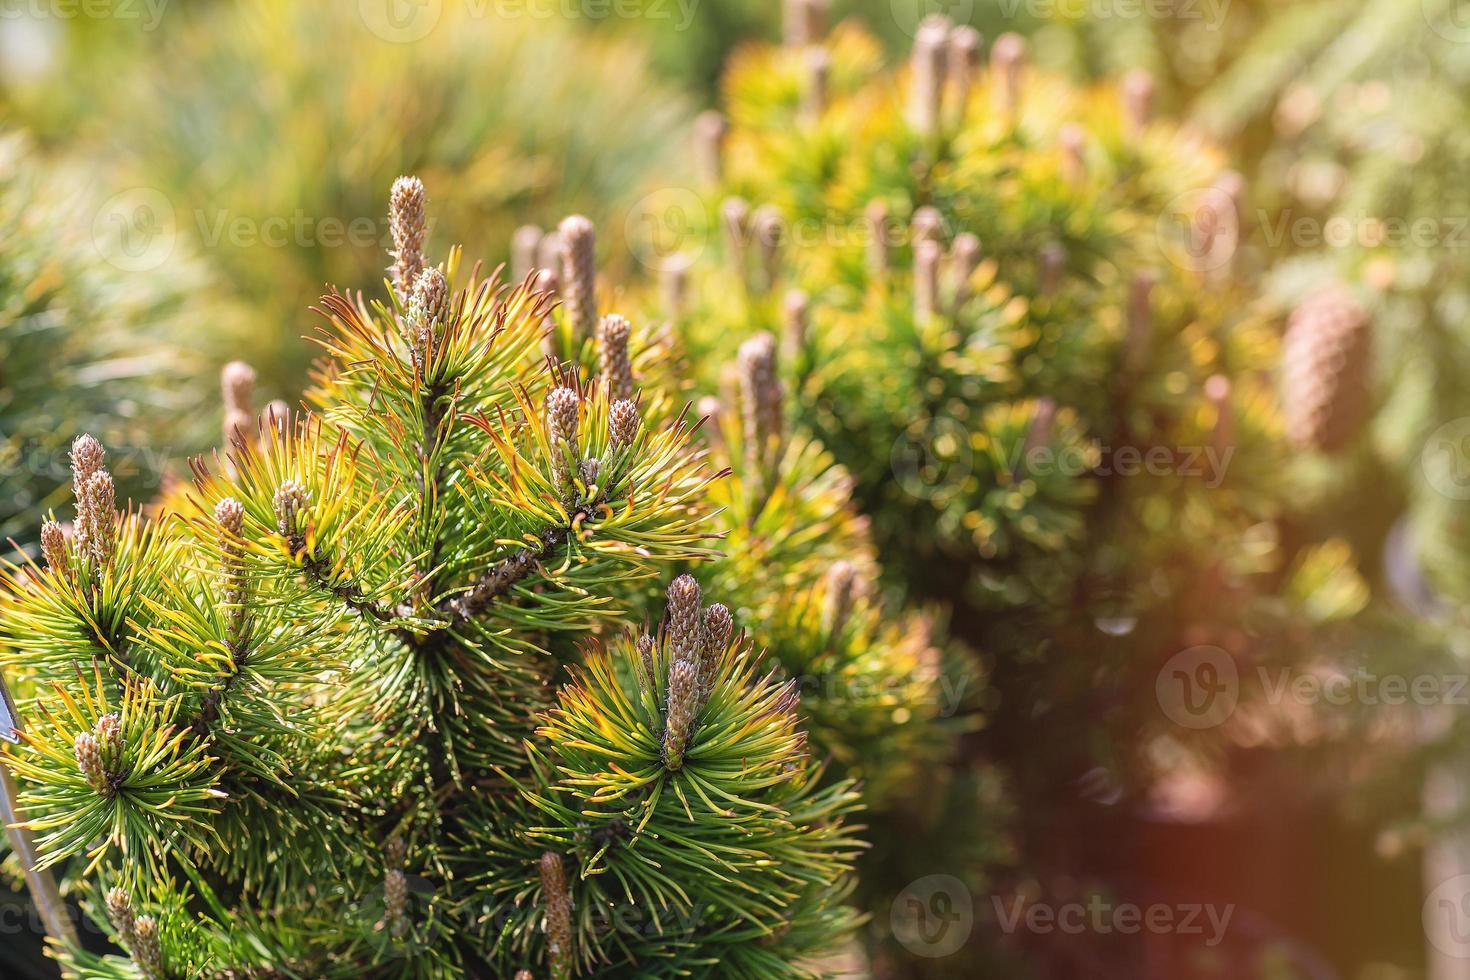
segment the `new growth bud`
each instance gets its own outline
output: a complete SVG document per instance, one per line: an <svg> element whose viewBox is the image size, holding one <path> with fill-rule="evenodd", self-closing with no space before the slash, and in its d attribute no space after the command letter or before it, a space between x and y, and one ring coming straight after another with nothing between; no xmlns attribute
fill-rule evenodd
<svg viewBox="0 0 1470 980"><path fill-rule="evenodd" d="M734 274L743 281L745 273L746 255L746 236L750 218L750 208L746 201L738 197L731 197L722 202L720 210L722 224L725 232L729 263Z"/></svg>
<svg viewBox="0 0 1470 980"><path fill-rule="evenodd" d="M1027 54L1027 43L1019 34L1005 33L996 39L992 47L991 56L992 83L998 95L1001 108L1010 115L1018 108L1020 96L1020 76Z"/></svg>
<svg viewBox="0 0 1470 980"><path fill-rule="evenodd" d="M716 602L704 610L702 648L699 664L698 687L698 699L700 704L707 702L713 689L720 662L729 644L733 631L733 619L727 607Z"/></svg>
<svg viewBox="0 0 1470 980"><path fill-rule="evenodd" d="M697 707L696 700L698 693L698 670L694 663L684 660L676 660L671 663L668 683L666 725L663 744L665 764L669 770L677 770L682 767L684 756Z"/></svg>
<svg viewBox="0 0 1470 980"><path fill-rule="evenodd" d="M280 485L273 498L273 506L279 533L292 542L293 551L300 547L293 540L301 536L300 518L308 503L309 496L305 486L295 480L286 480Z"/></svg>
<svg viewBox="0 0 1470 980"><path fill-rule="evenodd" d="M979 71L982 35L970 25L962 25L955 28L950 36L947 59L947 74L955 89L955 114L960 120L964 118L973 86Z"/></svg>
<svg viewBox="0 0 1470 980"><path fill-rule="evenodd" d="M518 283L524 281L538 265L537 251L544 234L539 226L528 224L517 228L512 236L510 248L512 281Z"/></svg>
<svg viewBox="0 0 1470 980"><path fill-rule="evenodd" d="M869 236L866 252L868 270L875 277L885 277L890 267L890 254L889 227L890 213L887 205L883 200L875 199L868 203L865 209L865 219Z"/></svg>
<svg viewBox="0 0 1470 980"><path fill-rule="evenodd" d="M570 980L572 973L572 900L562 859L559 854L549 851L542 854L540 865L540 874L547 943L547 958L553 980Z"/></svg>
<svg viewBox="0 0 1470 980"><path fill-rule="evenodd" d="M408 886L406 877L401 870L394 868L387 872L384 879L384 891L385 919L389 933L394 939L400 939L407 934L409 926L408 913Z"/></svg>
<svg viewBox="0 0 1470 980"><path fill-rule="evenodd" d="M942 249L936 240L925 238L917 241L914 246L914 318L921 323L933 316L939 309L939 284Z"/></svg>
<svg viewBox="0 0 1470 980"><path fill-rule="evenodd" d="M247 581L242 540L244 524L244 507L236 498L228 497L219 501L215 508L214 515L221 532L219 544L221 559L221 573L223 582L222 599L226 606L230 638L237 643L243 639L246 615Z"/></svg>
<svg viewBox="0 0 1470 980"><path fill-rule="evenodd" d="M130 948L135 944L135 915L131 899L125 890L120 887L112 887L106 895L105 902L108 919L119 934L119 938L125 947Z"/></svg>
<svg viewBox="0 0 1470 980"><path fill-rule="evenodd" d="M783 302L783 317L785 326L784 341L786 356L794 360L806 350L808 340L809 320L809 298L804 291L792 289L786 293Z"/></svg>
<svg viewBox="0 0 1470 980"><path fill-rule="evenodd" d="M742 415L747 458L751 465L753 474L757 474L777 457L784 434L783 415L783 390L777 375L775 341L769 333L762 332L740 345L738 362Z"/></svg>
<svg viewBox="0 0 1470 980"><path fill-rule="evenodd" d="M975 234L966 232L956 236L951 246L950 261L950 269L953 282L951 292L953 299L953 306L957 311L970 297L970 282L981 261L982 253L980 240Z"/></svg>
<svg viewBox="0 0 1470 980"><path fill-rule="evenodd" d="M53 520L48 520L42 524L40 536L43 557L48 568L59 575L70 574L70 565L66 548L66 535L60 524Z"/></svg>
<svg viewBox="0 0 1470 980"><path fill-rule="evenodd" d="M563 220L559 226L561 241L561 275L566 309L575 337L580 340L593 337L597 324L595 230L592 222L584 216L572 215Z"/></svg>
<svg viewBox="0 0 1470 980"><path fill-rule="evenodd" d="M75 524L75 547L80 556L91 561L97 572L109 564L115 548L116 521L115 504L115 489L111 475L102 466L105 455L102 445L93 437L85 434L74 441L71 452L74 494L77 517Z"/></svg>
<svg viewBox="0 0 1470 980"><path fill-rule="evenodd" d="M811 47L806 54L807 79L802 101L802 116L809 123L814 123L820 120L826 109L829 99L831 64L831 57L824 47Z"/></svg>
<svg viewBox="0 0 1470 980"><path fill-rule="evenodd" d="M829 637L841 636L851 614L857 577L856 570L850 562L839 560L830 566L825 576L825 601L823 609L823 627Z"/></svg>
<svg viewBox="0 0 1470 980"><path fill-rule="evenodd" d="M687 573L674 579L667 590L666 639L673 660L697 661L702 639L702 627L700 615L701 590L695 579Z"/></svg>
<svg viewBox="0 0 1470 980"><path fill-rule="evenodd" d="M780 275L782 259L782 250L785 234L785 223L777 209L769 205L763 205L755 211L752 220L752 231L758 247L763 278L763 287L767 290L773 289Z"/></svg>
<svg viewBox="0 0 1470 980"><path fill-rule="evenodd" d="M74 741L74 752L79 770L91 788L100 795L111 797L114 793L109 786L106 772L102 764L100 748L96 737L91 732L82 732L77 735Z"/></svg>
<svg viewBox="0 0 1470 980"><path fill-rule="evenodd" d="M941 114L950 24L946 17L931 15L924 18L917 29L912 50L909 101L909 122L920 135L931 136L937 132Z"/></svg>
<svg viewBox="0 0 1470 980"><path fill-rule="evenodd" d="M558 493L564 494L571 489L569 461L578 457L577 442L580 398L574 389L567 387L556 387L548 396L546 402L546 430L551 455L553 484Z"/></svg>
<svg viewBox="0 0 1470 980"><path fill-rule="evenodd" d="M131 951L135 965L147 980L165 980L163 959L156 920L146 915L137 918L134 927L134 939Z"/></svg>
<svg viewBox="0 0 1470 980"><path fill-rule="evenodd" d="M424 267L423 249L426 235L425 185L416 177L402 175L393 184L390 196L389 223L394 246L391 252L395 260L389 269L393 283L401 298L406 302L410 288Z"/></svg>
<svg viewBox="0 0 1470 980"><path fill-rule="evenodd" d="M702 182L713 185L720 181L722 174L723 145L728 129L725 118L717 111L710 110L702 113L696 118L694 125L694 143L696 171Z"/></svg>
<svg viewBox="0 0 1470 980"><path fill-rule="evenodd" d="M681 316L686 310L688 303L690 262L686 254L677 253L670 256L660 269L659 278L660 294L664 312L671 317Z"/></svg>
<svg viewBox="0 0 1470 980"><path fill-rule="evenodd" d="M121 721L116 713L109 713L101 716L96 723L94 732L104 772L115 774L122 770L123 736Z"/></svg>
<svg viewBox="0 0 1470 980"><path fill-rule="evenodd" d="M601 318L597 333L597 351L603 380L611 397L618 399L630 399L634 390L634 379L629 348L631 325L626 318L618 314L609 314Z"/></svg>
<svg viewBox="0 0 1470 980"><path fill-rule="evenodd" d="M641 421L636 403L630 400L620 400L613 403L609 411L609 440L614 449L620 449L632 445L637 436Z"/></svg>

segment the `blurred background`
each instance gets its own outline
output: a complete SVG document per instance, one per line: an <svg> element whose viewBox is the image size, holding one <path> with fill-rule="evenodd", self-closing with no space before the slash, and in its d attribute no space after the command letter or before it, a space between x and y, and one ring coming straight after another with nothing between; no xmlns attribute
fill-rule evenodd
<svg viewBox="0 0 1470 980"><path fill-rule="evenodd" d="M954 820L1065 838L1063 868L1034 875L1006 844L988 852L989 872L966 892L968 941L957 953L920 949L891 976L1232 977L1391 980L1470 978L1470 752L1466 737L1470 637L1470 183L1470 3L1440 0L832 0L830 22L856 18L896 65L906 58L922 16L936 12L975 26L988 42L1008 31L1027 37L1036 67L1087 87L1145 69L1154 79L1154 111L1214 144L1250 190L1241 221L1251 286L1284 325L1289 311L1326 282L1348 283L1375 328L1371 423L1346 457L1291 461L1299 495L1286 532L1354 555L1350 571L1323 559L1311 589L1279 601L1330 606L1307 631L1275 634L1309 678L1340 677L1351 694L1224 725L1199 766L1160 762L1146 792L1123 792L1106 762L1057 770L1004 720L1042 708L1028 701L990 704L992 734L973 746L1007 767L1014 793ZM219 367L239 357L256 366L263 395L296 404L309 375L316 302L328 284L374 290L386 267L385 188L403 172L422 176L433 197L431 237L491 266L508 260L513 230L578 211L619 230L652 188L694 182L690 145L696 114L722 104L725 67L746 46L783 38L783 4L766 0L0 0L0 531L23 550L66 487L65 448L75 432L94 431L111 449L122 493L147 502L220 441ZM1046 928L1012 910L1087 908L1108 881L1110 901L1171 910L1171 929ZM0 976L49 976L11 858L0 934ZM1067 787L1067 822L1027 828L1026 783ZM645 273L624 234L599 236L608 279L633 282ZM1143 727L1106 711L1059 726L1080 744L1109 728ZM1430 698L1385 695L1385 677L1435 690ZM1061 664L1047 682L1087 687L1083 666ZM905 899L939 911L921 875ZM1129 675L1147 687L1165 668L1160 657ZM1205 942L1228 909L1227 942ZM1170 949L1195 942L1199 956L1182 960Z"/></svg>

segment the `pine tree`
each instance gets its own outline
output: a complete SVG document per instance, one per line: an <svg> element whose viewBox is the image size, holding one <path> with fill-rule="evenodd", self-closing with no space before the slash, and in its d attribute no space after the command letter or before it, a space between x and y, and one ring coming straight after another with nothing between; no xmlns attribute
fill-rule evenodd
<svg viewBox="0 0 1470 980"><path fill-rule="evenodd" d="M856 509L869 517L881 574L892 589L944 611L989 666L985 731L966 741L971 758L1002 763L1024 822L1005 828L1003 802L961 839L992 874L997 854L984 845L997 826L1019 832L1024 875L1073 874L1080 795L1095 793L1147 805L1177 770L1218 766L1223 731L1188 732L1161 713L1154 685L1170 656L1203 643L1264 660L1296 656L1287 638L1358 613L1366 597L1350 550L1339 541L1297 540L1283 520L1290 488L1278 478L1290 453L1270 368L1280 356L1279 318L1253 281L1256 247L1241 236L1245 188L1216 147L1153 115L1154 88L1145 74L1086 90L1033 69L1019 37L998 37L981 69L971 33L937 18L923 24L906 70L884 73L877 42L849 23L831 32L820 78L804 51L751 46L735 56L724 81L726 124L701 126L704 185L686 256L650 249L643 254L666 278L650 307L672 320L702 388L743 409L722 440L744 490L731 512L763 499L779 444L752 389L784 394L796 432L809 432L853 478ZM985 768L963 763L945 773L961 783ZM733 382L714 368L734 357L742 364ZM936 855L926 873L966 866Z"/></svg>
<svg viewBox="0 0 1470 980"><path fill-rule="evenodd" d="M404 177L393 192L394 275L382 301L334 292L322 299L324 358L307 412L281 426L271 418L196 471L186 501L160 514L118 513L104 445L87 435L73 443L74 527L44 526L45 559L4 573L4 668L31 723L6 761L22 783L21 803L46 865L66 873L124 956L57 949L67 976L92 978L290 976L816 976L813 961L854 929L849 868L862 846L847 818L860 804L851 781L828 777L812 760L797 713L798 693L688 576L673 579L659 627L631 628L632 615L670 566L710 558L713 474L684 415L624 389L616 357L605 380L573 358L545 358L543 342L574 338L594 364L596 345L546 291L461 269L458 249L436 264L424 244L421 185Z"/></svg>

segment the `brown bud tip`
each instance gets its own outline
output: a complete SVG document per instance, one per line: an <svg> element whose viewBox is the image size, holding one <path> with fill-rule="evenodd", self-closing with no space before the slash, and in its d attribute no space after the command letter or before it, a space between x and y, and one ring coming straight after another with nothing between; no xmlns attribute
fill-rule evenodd
<svg viewBox="0 0 1470 980"><path fill-rule="evenodd" d="M417 177L401 176L393 184L390 196L389 221L394 247L391 253L395 260L390 270L394 284L404 298L412 284L424 266L423 250L426 232L426 196L424 185Z"/></svg>
<svg viewBox="0 0 1470 980"><path fill-rule="evenodd" d="M244 507L242 503L233 497L226 497L219 501L214 510L214 516L220 527L228 533L237 536L241 534L243 530Z"/></svg>
<svg viewBox="0 0 1470 980"><path fill-rule="evenodd" d="M717 650L723 650L728 644L733 633L733 618L728 608L723 603L714 603L704 611L704 620L706 639L707 644Z"/></svg>
<svg viewBox="0 0 1470 980"><path fill-rule="evenodd" d="M221 372L221 386L225 408L229 410L249 413L252 409L253 392L257 379L256 371L247 363L237 360L226 363Z"/></svg>
<svg viewBox="0 0 1470 980"><path fill-rule="evenodd" d="M108 918L119 934L124 946L131 947L134 943L135 914L130 897L126 891L120 887L113 887L106 893L105 902Z"/></svg>
<svg viewBox="0 0 1470 980"><path fill-rule="evenodd" d="M548 394L546 401L547 435L553 440L564 440L571 444L576 439L579 418L578 413L580 399L576 391L569 387L562 386L554 389Z"/></svg>
<svg viewBox="0 0 1470 980"><path fill-rule="evenodd" d="M603 379L611 396L618 399L632 398L634 387L634 379L629 349L629 340L631 333L631 324L626 318L618 314L608 314L600 319L596 340L598 356Z"/></svg>
<svg viewBox="0 0 1470 980"><path fill-rule="evenodd" d="M691 575L685 574L675 578L667 590L666 632L667 642L675 660L693 660L698 656L702 640L700 613L701 591L697 582Z"/></svg>
<svg viewBox="0 0 1470 980"><path fill-rule="evenodd" d="M721 659L728 647L733 630L733 619L727 607L719 603L714 603L704 611L703 626L703 646L698 668L698 701L701 705L707 702L713 688Z"/></svg>
<svg viewBox="0 0 1470 980"><path fill-rule="evenodd" d="M694 128L695 159L698 176L707 183L714 184L720 180L722 173L723 146L728 130L727 122L718 111L710 110L702 113L695 119Z"/></svg>
<svg viewBox="0 0 1470 980"><path fill-rule="evenodd" d="M423 270L414 280L409 302L409 316L429 324L441 324L449 320L451 300L449 285L443 271L437 267L431 267Z"/></svg>
<svg viewBox="0 0 1470 980"><path fill-rule="evenodd" d="M402 867L406 861L407 849L403 839L395 834L387 843L385 847L385 859L387 867L391 868Z"/></svg>
<svg viewBox="0 0 1470 980"><path fill-rule="evenodd" d="M613 403L609 411L609 438L614 447L619 448L630 446L636 438L641 422L639 411L635 402L624 399Z"/></svg>
<svg viewBox="0 0 1470 980"><path fill-rule="evenodd" d="M134 963L147 980L164 980L165 976L163 958L156 919L146 915L137 918L133 929L134 937L132 952Z"/></svg>
<svg viewBox="0 0 1470 980"><path fill-rule="evenodd" d="M1370 405L1372 326L1369 314L1342 283L1330 283L1307 296L1291 314L1282 346L1282 407L1288 439L1297 447L1332 452L1345 448L1356 435Z"/></svg>
<svg viewBox="0 0 1470 980"><path fill-rule="evenodd" d="M697 706L698 671L695 664L686 660L675 660L670 667L668 683L664 752L666 768L677 771L682 765Z"/></svg>
<svg viewBox="0 0 1470 980"><path fill-rule="evenodd" d="M583 215L570 215L560 223L558 230L561 240L561 269L567 314L577 338L589 338L594 335L597 323L597 308L595 290L596 266L596 245L594 224Z"/></svg>
<svg viewBox="0 0 1470 980"><path fill-rule="evenodd" d="M74 754L80 771L91 788L100 795L111 796L106 771L102 762L100 745L92 732L82 732L77 735L74 741Z"/></svg>
<svg viewBox="0 0 1470 980"><path fill-rule="evenodd" d="M75 486L79 488L85 484L87 478L99 470L103 464L105 457L105 451L99 441L88 433L75 438L71 448L71 460Z"/></svg>
<svg viewBox="0 0 1470 980"><path fill-rule="evenodd" d="M53 520L48 520L42 524L40 536L43 557L48 568L59 573L69 569L70 565L67 555L66 538L65 532L59 523Z"/></svg>
<svg viewBox="0 0 1470 980"><path fill-rule="evenodd" d="M537 266L537 251L544 234L540 227L532 224L517 227L512 236L510 249L511 255L511 273L514 282L522 282Z"/></svg>
<svg viewBox="0 0 1470 980"><path fill-rule="evenodd" d="M584 487L590 487L596 484L600 471L600 460L594 457L586 457L580 462L578 475Z"/></svg>

